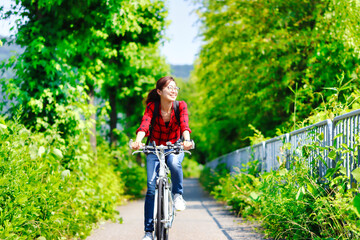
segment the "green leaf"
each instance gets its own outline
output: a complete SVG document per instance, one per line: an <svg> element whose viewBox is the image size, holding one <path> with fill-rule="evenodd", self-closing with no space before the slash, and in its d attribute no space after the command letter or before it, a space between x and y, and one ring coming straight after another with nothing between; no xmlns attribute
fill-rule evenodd
<svg viewBox="0 0 360 240"><path fill-rule="evenodd" d="M298 200L302 198L302 197L305 193L305 189L302 185L302 188L301 186L297 193L296 198L296 200Z"/></svg>
<svg viewBox="0 0 360 240"><path fill-rule="evenodd" d="M257 201L260 195L261 194L259 194L255 192L251 192L250 195L251 198L255 201Z"/></svg>
<svg viewBox="0 0 360 240"><path fill-rule="evenodd" d="M319 135L318 133L318 137L321 142L324 138L324 133L320 133Z"/></svg>
<svg viewBox="0 0 360 240"><path fill-rule="evenodd" d="M282 168L279 172L279 175L282 176L286 175L288 171L286 168Z"/></svg>
<svg viewBox="0 0 360 240"><path fill-rule="evenodd" d="M333 160L337 159L336 158L336 154L337 156L336 151L332 150L334 151L331 151L328 155L329 158Z"/></svg>
<svg viewBox="0 0 360 240"><path fill-rule="evenodd" d="M335 169L333 168L328 168L325 175L325 178L329 179L332 178L333 174L335 173Z"/></svg>
<svg viewBox="0 0 360 240"><path fill-rule="evenodd" d="M307 184L307 188L308 192L309 192L313 195L315 195L315 189L312 184Z"/></svg>
<svg viewBox="0 0 360 240"><path fill-rule="evenodd" d="M343 136L343 133L340 133L336 135L333 139L334 140L338 138Z"/></svg>
<svg viewBox="0 0 360 240"><path fill-rule="evenodd" d="M42 146L41 146L38 151L38 156L41 157L45 151L45 148Z"/></svg>
<svg viewBox="0 0 360 240"><path fill-rule="evenodd" d="M351 173L357 182L360 182L360 168L359 167L355 169L351 172Z"/></svg>
<svg viewBox="0 0 360 240"><path fill-rule="evenodd" d="M353 201L353 205L356 209L359 215L360 213L360 195L358 194L357 194L354 199Z"/></svg>
<svg viewBox="0 0 360 240"><path fill-rule="evenodd" d="M62 179L64 179L69 176L70 176L70 170L66 169L67 170L62 171L61 175Z"/></svg>
<svg viewBox="0 0 360 240"><path fill-rule="evenodd" d="M62 154L61 150L60 150L56 148L54 149L53 150L54 155L58 157L59 158L63 158L63 154Z"/></svg>
<svg viewBox="0 0 360 240"><path fill-rule="evenodd" d="M343 174L344 175L348 174L347 173L346 168L342 166L339 168L339 172Z"/></svg>
<svg viewBox="0 0 360 240"><path fill-rule="evenodd" d="M348 149L348 145L344 143L341 144L341 145L344 149Z"/></svg>
<svg viewBox="0 0 360 240"><path fill-rule="evenodd" d="M24 204L26 201L27 203L28 197L24 196L21 197L20 196L17 200L18 203L20 204Z"/></svg>

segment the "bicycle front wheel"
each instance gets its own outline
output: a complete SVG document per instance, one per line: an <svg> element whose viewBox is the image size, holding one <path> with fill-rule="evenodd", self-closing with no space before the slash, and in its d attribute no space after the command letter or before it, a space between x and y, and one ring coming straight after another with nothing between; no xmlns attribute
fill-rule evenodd
<svg viewBox="0 0 360 240"><path fill-rule="evenodd" d="M165 214L165 201L164 195L166 191L165 190L165 184L163 180L159 181L158 189L157 202L157 211L156 215L157 219L155 229L156 240L167 240L168 238L168 230L165 226L166 217Z"/></svg>

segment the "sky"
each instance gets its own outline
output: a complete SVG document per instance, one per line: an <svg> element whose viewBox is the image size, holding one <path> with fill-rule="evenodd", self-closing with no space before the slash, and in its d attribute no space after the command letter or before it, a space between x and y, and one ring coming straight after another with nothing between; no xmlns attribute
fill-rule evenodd
<svg viewBox="0 0 360 240"><path fill-rule="evenodd" d="M166 57L168 62L171 64L193 64L197 54L199 53L200 49L201 41L199 36L198 38L200 24L199 24L197 15L194 11L195 7L191 0L168 0L168 5L169 13L168 18L171 22L164 34L171 40L165 42L164 46L162 46L161 51Z"/></svg>
<svg viewBox="0 0 360 240"><path fill-rule="evenodd" d="M0 35L3 36L9 36L10 34L10 25L16 20L13 18L8 21L0 20ZM4 6L4 11L9 10L10 8L11 1L9 0L1 0L2 4L1 2L0 6Z"/></svg>
<svg viewBox="0 0 360 240"><path fill-rule="evenodd" d="M165 56L168 63L176 65L192 64L200 50L201 41L199 36L197 36L199 32L199 24L197 15L194 11L195 7L192 0L167 0L168 13L169 13L167 20L172 21L165 32L166 37L168 38L161 47L161 53ZM14 18L9 21L0 21L0 35L5 36L10 36L10 26L12 21L16 21ZM1 0L2 4L0 4L5 6L5 10L10 8L11 0Z"/></svg>

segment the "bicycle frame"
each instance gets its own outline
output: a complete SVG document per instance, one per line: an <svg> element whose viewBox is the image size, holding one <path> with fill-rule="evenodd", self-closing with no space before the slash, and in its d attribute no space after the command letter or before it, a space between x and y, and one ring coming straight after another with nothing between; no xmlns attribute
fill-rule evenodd
<svg viewBox="0 0 360 240"><path fill-rule="evenodd" d="M165 160L167 156L173 153L178 153L182 152L192 154L188 151L184 150L180 144L176 144L168 143L165 147L164 145L156 146L155 141L152 146L146 146L139 148L142 150L133 152L133 154L141 152L155 154L159 160L159 173L156 182L154 209L155 239L159 240L163 239L168 240L168 232L171 227L174 220L175 214L175 209L172 195L171 190L171 181L168 175L170 171L166 164ZM129 145L131 148L132 141L130 139ZM195 144L192 142L194 148Z"/></svg>
<svg viewBox="0 0 360 240"><path fill-rule="evenodd" d="M172 228L172 224L175 216L175 212L172 195L171 192L171 182L168 176L169 172L170 172L168 167L167 166L165 161L165 157L170 154L174 152L173 151L165 152L165 146L161 147L160 145L158 149L155 153L159 160L160 165L159 168L159 175L156 182L155 198L154 209L154 222L155 226L158 220L157 217L157 212L159 188L160 185L164 187L163 191L164 201L164 207L163 205L164 213L164 219L161 219L161 222L164 223L166 229ZM162 181L162 184L160 184L160 181ZM168 205L171 204L171 206Z"/></svg>

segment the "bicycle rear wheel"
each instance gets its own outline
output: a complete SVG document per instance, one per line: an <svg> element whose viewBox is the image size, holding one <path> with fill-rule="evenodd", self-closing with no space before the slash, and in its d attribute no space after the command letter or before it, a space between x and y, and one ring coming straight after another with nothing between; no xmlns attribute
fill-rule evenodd
<svg viewBox="0 0 360 240"><path fill-rule="evenodd" d="M166 191L165 190L165 184L163 180L160 180L159 183L158 187L157 206L157 211L156 215L157 219L155 229L155 235L157 240L167 240L168 238L168 230L169 229L165 228L165 218L166 218L165 214L165 210L164 195Z"/></svg>

